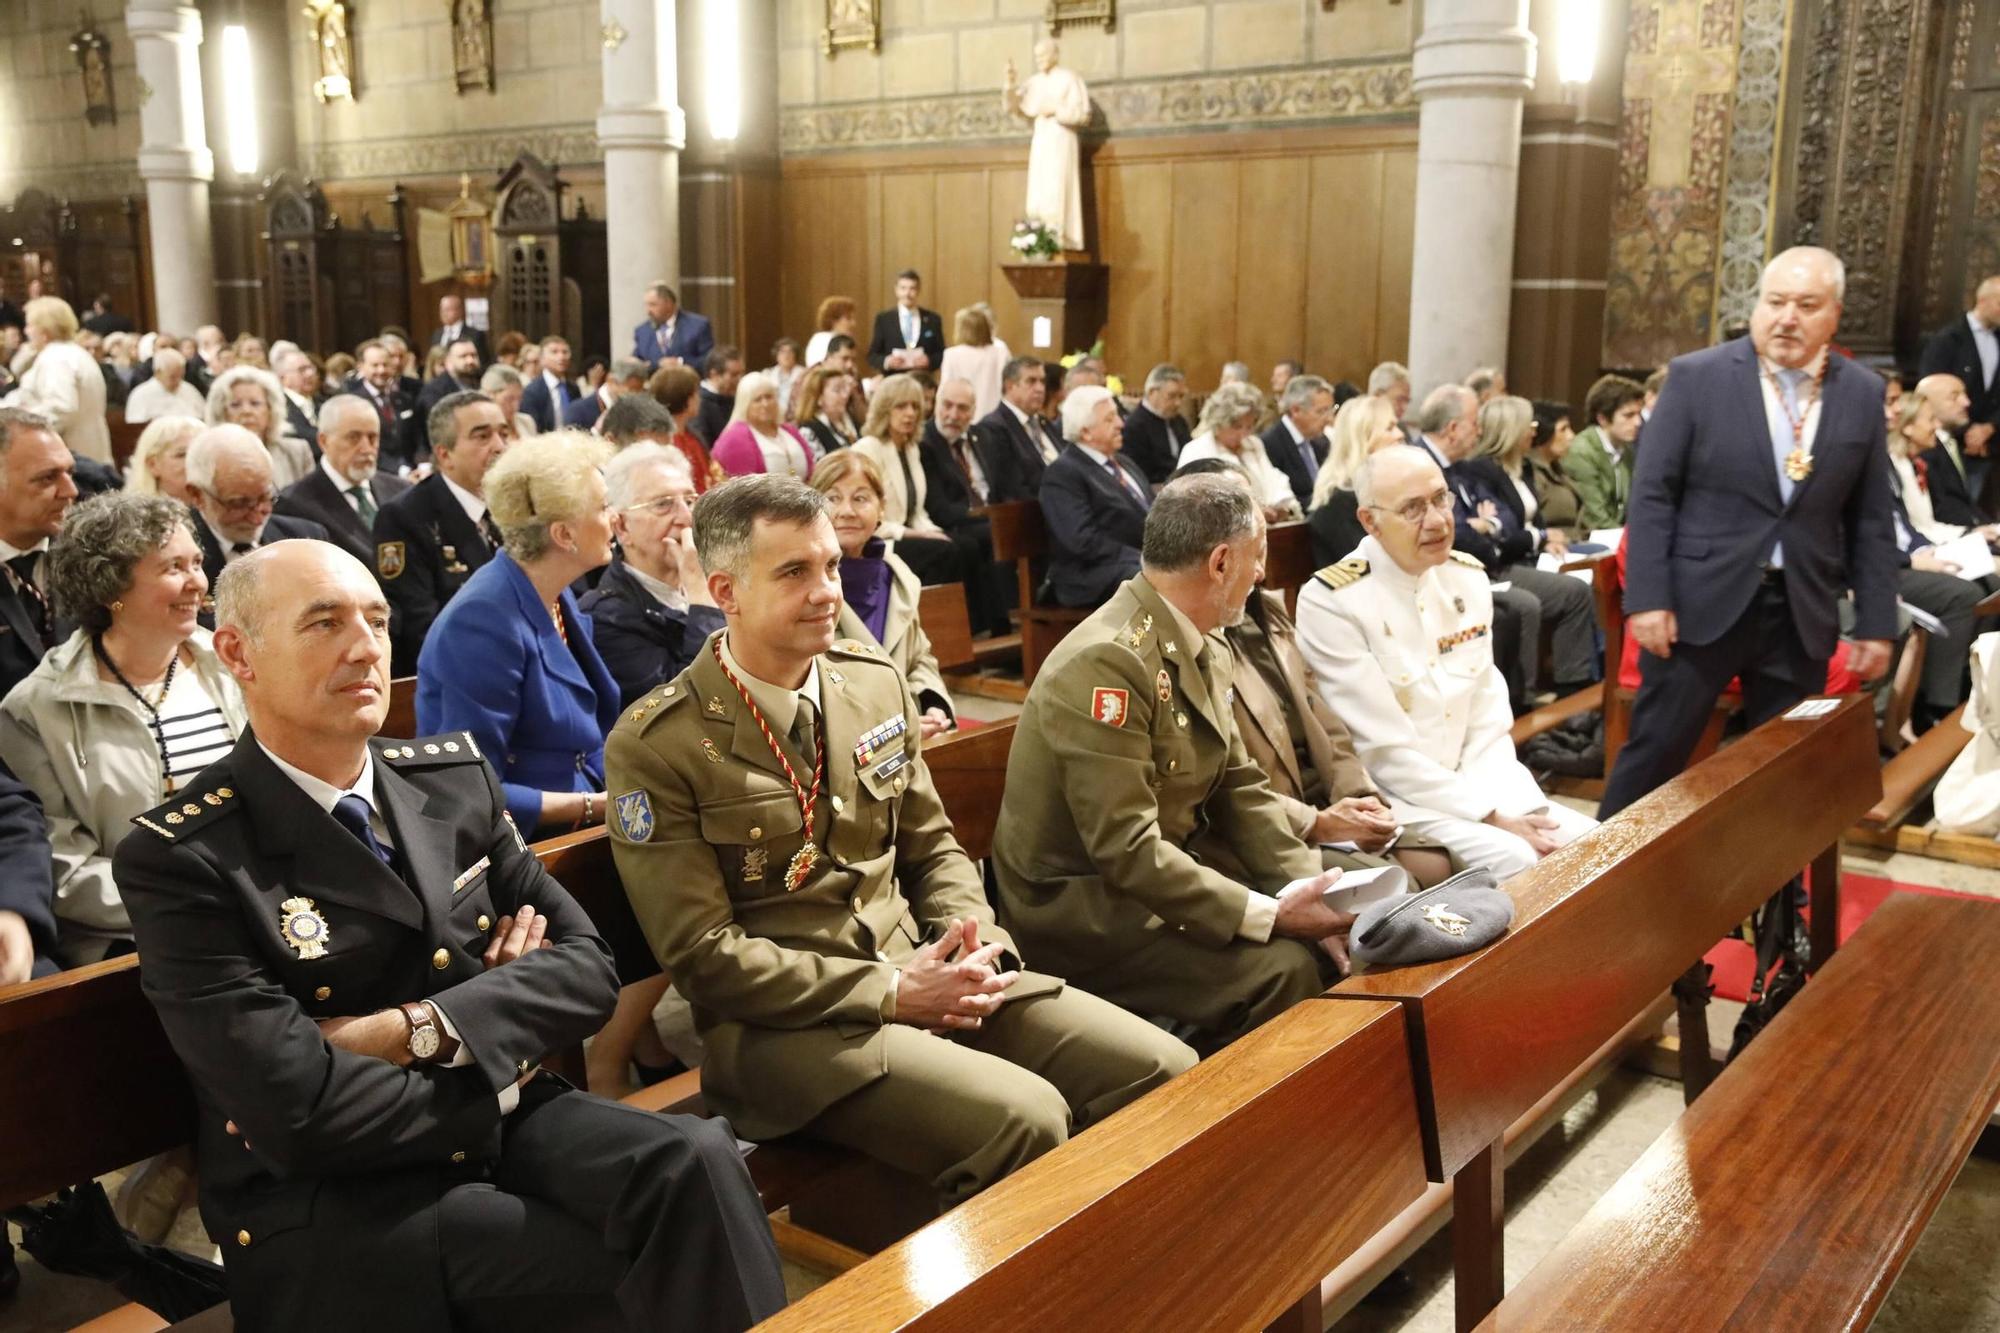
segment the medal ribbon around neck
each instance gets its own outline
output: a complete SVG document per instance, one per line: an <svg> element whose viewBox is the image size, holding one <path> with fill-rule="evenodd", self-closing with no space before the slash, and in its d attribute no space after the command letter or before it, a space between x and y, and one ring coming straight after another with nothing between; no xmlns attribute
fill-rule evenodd
<svg viewBox="0 0 2000 1333"><path fill-rule="evenodd" d="M747 688L728 667L723 657L720 637L713 643L713 652L719 668L735 688L758 727L769 748L780 764L799 804L803 822L805 843L788 864L784 879L788 892L800 888L819 858L819 850L813 841L813 817L823 784L825 768L825 738L823 725L815 727L815 765L810 791L801 784L793 767Z"/></svg>
<svg viewBox="0 0 2000 1333"><path fill-rule="evenodd" d="M1784 466L1787 477L1795 483L1802 482L1810 475L1812 468L1811 454L1804 442L1805 424L1813 406L1821 402L1824 381L1831 362L1831 348L1822 350L1819 368L1812 378L1812 394L1799 414L1794 416L1791 404L1769 363L1760 358L1760 366L1793 433L1794 448L1786 458Z"/></svg>

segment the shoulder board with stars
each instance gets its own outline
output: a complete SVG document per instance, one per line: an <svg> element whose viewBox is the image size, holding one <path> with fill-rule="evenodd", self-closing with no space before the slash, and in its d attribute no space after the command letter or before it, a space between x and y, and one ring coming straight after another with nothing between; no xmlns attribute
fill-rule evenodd
<svg viewBox="0 0 2000 1333"><path fill-rule="evenodd" d="M1483 575L1486 567L1479 559L1462 551L1454 549L1450 553L1451 561L1480 571Z"/></svg>
<svg viewBox="0 0 2000 1333"><path fill-rule="evenodd" d="M382 744L375 751L378 757L398 768L431 765L481 762L483 756L469 732L455 732L423 739Z"/></svg>
<svg viewBox="0 0 2000 1333"><path fill-rule="evenodd" d="M133 818L133 823L168 841L176 841L194 832L219 816L237 809L237 794L230 786L219 786L205 789L189 787L164 804Z"/></svg>
<svg viewBox="0 0 2000 1333"><path fill-rule="evenodd" d="M1314 576L1316 580L1331 589L1337 590L1350 586L1369 574L1369 565L1366 559L1356 556L1347 558L1317 571Z"/></svg>
<svg viewBox="0 0 2000 1333"><path fill-rule="evenodd" d="M878 645L849 638L838 640L830 646L829 652L882 661L886 660Z"/></svg>
<svg viewBox="0 0 2000 1333"><path fill-rule="evenodd" d="M642 728L657 716L661 716L682 700L690 696L690 691L682 681L677 680L660 686L645 695L625 713L624 721ZM724 715L727 710L720 708L710 710L718 715Z"/></svg>
<svg viewBox="0 0 2000 1333"><path fill-rule="evenodd" d="M1129 648L1136 652L1142 649L1153 630L1154 618L1149 612L1128 623L1117 637Z"/></svg>

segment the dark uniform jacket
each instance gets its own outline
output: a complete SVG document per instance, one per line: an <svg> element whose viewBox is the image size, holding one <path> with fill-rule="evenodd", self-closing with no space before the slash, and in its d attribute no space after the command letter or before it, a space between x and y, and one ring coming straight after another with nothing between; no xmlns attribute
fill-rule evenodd
<svg viewBox="0 0 2000 1333"><path fill-rule="evenodd" d="M143 816L119 846L113 866L144 962L143 986L195 1088L202 1220L224 1252L236 1327L247 1330L433 1330L451 1327L439 1256L438 1198L474 1177L500 1146L499 1094L545 1056L593 1034L614 1008L616 985L611 956L586 915L547 874L504 818L500 787L466 735L411 742L372 742L376 791L400 864L398 877L275 765L247 730L232 753L198 775L174 800ZM436 1002L472 1057L465 1067L403 1067L332 1048L314 1024L328 1017L362 1015L421 998ZM551 945L487 972L481 958L493 922L525 904L548 917ZM320 932L318 944L288 942L286 925Z"/></svg>
<svg viewBox="0 0 2000 1333"><path fill-rule="evenodd" d="M392 608L393 671L399 676L414 675L421 646L441 608L493 554L484 537L440 474L434 473L388 503L377 513L373 567Z"/></svg>
<svg viewBox="0 0 2000 1333"><path fill-rule="evenodd" d="M375 565L375 535L321 466L315 466L311 472L280 493L273 514L301 518L318 523L327 529L328 538L369 566ZM412 484L389 472L378 470L368 483L378 514L383 505L410 489Z"/></svg>
<svg viewBox="0 0 2000 1333"><path fill-rule="evenodd" d="M0 571L0 697L33 672L49 649L67 639L76 626L56 615L52 634L45 640L39 628L40 608L29 594L19 590L4 571ZM41 568L47 568L45 554Z"/></svg>

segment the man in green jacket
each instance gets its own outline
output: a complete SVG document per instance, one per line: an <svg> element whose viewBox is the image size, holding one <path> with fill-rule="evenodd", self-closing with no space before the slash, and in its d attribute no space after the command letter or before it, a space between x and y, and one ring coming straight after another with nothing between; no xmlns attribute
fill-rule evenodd
<svg viewBox="0 0 2000 1333"><path fill-rule="evenodd" d="M1576 526L1585 532L1624 526L1634 467L1634 449L1642 422L1643 386L1629 378L1607 374L1592 384L1586 399L1586 414L1593 424L1578 435L1562 463L1582 502Z"/></svg>

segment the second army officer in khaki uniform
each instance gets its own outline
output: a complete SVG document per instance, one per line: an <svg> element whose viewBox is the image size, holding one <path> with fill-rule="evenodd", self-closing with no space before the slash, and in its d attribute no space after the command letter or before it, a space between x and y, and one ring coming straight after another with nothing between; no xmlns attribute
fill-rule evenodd
<svg viewBox="0 0 2000 1333"><path fill-rule="evenodd" d="M703 1092L749 1138L807 1131L932 1180L947 1204L970 1196L1194 1063L1192 1051L1160 1030L1053 977L1022 971L1012 939L994 923L974 867L957 844L919 753L912 701L900 674L875 650L833 641L840 604L839 550L822 496L788 477L741 477L707 493L695 508L695 543L727 625L684 673L628 711L606 743L614 845L620 876L659 960L692 1004L707 1045Z"/></svg>
<svg viewBox="0 0 2000 1333"><path fill-rule="evenodd" d="M995 862L1008 923L1036 955L1129 1010L1191 1026L1203 1047L1221 1045L1324 988L1334 976L1352 916L1327 909L1320 894L1337 876L1293 830L1286 809L1246 753L1231 714L1233 687L1229 651L1212 632L1240 618L1264 556L1265 536L1258 504L1239 480L1195 474L1162 487L1146 519L1141 571L1062 641L1032 685L1013 745L995 841ZM1225 847L1240 879L1209 863Z"/></svg>

